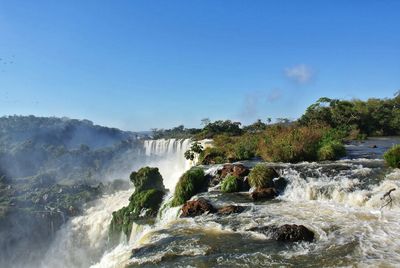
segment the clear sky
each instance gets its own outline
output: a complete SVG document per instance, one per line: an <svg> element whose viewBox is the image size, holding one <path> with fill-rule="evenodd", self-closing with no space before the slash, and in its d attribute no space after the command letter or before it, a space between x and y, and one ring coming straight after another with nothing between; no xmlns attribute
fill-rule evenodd
<svg viewBox="0 0 400 268"><path fill-rule="evenodd" d="M236 1L232 0L154 1L149 0L137 1L39 1L0 0L0 115L16 114L46 116L64 116L81 119L85 118L100 124L130 130L147 130L154 127L165 128L183 124L188 127L198 127L202 118L239 120L246 123L260 119L281 117L298 118L306 107L322 96L341 98L391 97L400 87L400 1L376 0L294 1Z"/></svg>

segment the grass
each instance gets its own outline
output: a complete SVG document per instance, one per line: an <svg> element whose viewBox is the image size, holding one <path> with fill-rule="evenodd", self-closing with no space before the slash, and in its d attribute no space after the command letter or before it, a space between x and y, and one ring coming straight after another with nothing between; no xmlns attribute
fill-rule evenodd
<svg viewBox="0 0 400 268"><path fill-rule="evenodd" d="M265 188L272 187L274 186L273 179L279 176L276 171L272 168L268 167L263 164L257 164L250 172L248 178L249 183L250 187L259 188Z"/></svg>
<svg viewBox="0 0 400 268"><path fill-rule="evenodd" d="M227 175L223 180L221 184L221 191L227 193L238 192L240 189L240 183L237 177L232 175Z"/></svg>
<svg viewBox="0 0 400 268"><path fill-rule="evenodd" d="M198 193L206 190L207 184L208 182L205 176L203 169L198 167L194 167L189 170L182 175L179 180L176 186L174 197L171 204L173 206L178 206L183 204L193 196Z"/></svg>

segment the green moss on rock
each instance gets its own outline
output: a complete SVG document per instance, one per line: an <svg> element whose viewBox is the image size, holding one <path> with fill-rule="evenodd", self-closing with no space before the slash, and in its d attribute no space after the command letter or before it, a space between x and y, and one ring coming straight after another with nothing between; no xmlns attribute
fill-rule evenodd
<svg viewBox="0 0 400 268"><path fill-rule="evenodd" d="M130 179L135 186L135 190L129 199L130 202L128 206L124 207L117 211L113 211L113 216L110 227L110 234L112 240L118 239L121 232L122 232L129 237L131 232L132 226L134 222L147 222L156 216L161 205L165 192L165 188L162 181L162 177L157 168L145 167L130 175Z"/></svg>
<svg viewBox="0 0 400 268"><path fill-rule="evenodd" d="M206 190L207 185L208 181L204 173L203 169L198 167L194 167L189 170L182 175L177 184L172 202L172 206L178 206L183 204L193 196L198 193Z"/></svg>
<svg viewBox="0 0 400 268"><path fill-rule="evenodd" d="M159 172L158 168L146 167L142 168L136 172L132 172L130 176L130 181L134 184L135 190L136 192L140 191L152 189L157 189L163 191L165 190L163 183L163 180L161 175Z"/></svg>

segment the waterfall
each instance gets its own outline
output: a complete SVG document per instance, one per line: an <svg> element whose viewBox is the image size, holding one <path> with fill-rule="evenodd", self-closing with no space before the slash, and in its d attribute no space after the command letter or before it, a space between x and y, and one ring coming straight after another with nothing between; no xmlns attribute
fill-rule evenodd
<svg viewBox="0 0 400 268"><path fill-rule="evenodd" d="M185 159L184 152L189 149L191 143L191 139L160 139L158 140L148 140L144 141L144 147L146 156L149 160L146 165L153 165L159 168L160 172L162 175L164 184L169 191L174 191L174 188L179 178L183 172L191 167L192 163L191 161Z"/></svg>
<svg viewBox="0 0 400 268"><path fill-rule="evenodd" d="M53 267L88 267L95 264L101 259L102 262L94 267L112 267L116 263L121 266L124 260L128 260L131 245L145 233L154 227L147 226L134 226L132 231L131 242L127 243L126 239L121 239L121 243L116 248L107 250L108 227L112 217L112 212L121 208L129 203L129 197L132 193L132 190L116 192L115 194L107 195L96 201L84 211L83 215L72 218L58 231L55 239L51 245L42 263L42 268ZM190 146L191 140L187 139L177 140L179 139L146 140L143 144L143 148L144 154L140 162L142 166L158 167L163 177L164 184L172 193L179 178L185 171L191 167L192 163L184 158L184 153ZM106 262L105 266L101 264ZM171 193L168 198L172 197ZM159 222L163 220L158 219Z"/></svg>

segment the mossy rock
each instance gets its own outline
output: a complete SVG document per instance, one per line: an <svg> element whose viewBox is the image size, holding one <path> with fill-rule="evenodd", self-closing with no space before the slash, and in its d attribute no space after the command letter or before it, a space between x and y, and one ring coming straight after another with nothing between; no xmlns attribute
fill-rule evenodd
<svg viewBox="0 0 400 268"><path fill-rule="evenodd" d="M397 144L387 151L385 152L383 158L384 156L385 163L389 166L393 168L400 168L400 144Z"/></svg>
<svg viewBox="0 0 400 268"><path fill-rule="evenodd" d="M183 204L193 196L198 193L207 190L208 180L204 173L203 169L198 167L194 167L189 170L182 175L177 184L175 190L174 197L171 204L173 206L178 206Z"/></svg>
<svg viewBox="0 0 400 268"><path fill-rule="evenodd" d="M221 191L227 193L237 192L240 191L240 187L241 183L237 177L232 175L227 175L223 180L221 184Z"/></svg>
<svg viewBox="0 0 400 268"><path fill-rule="evenodd" d="M113 212L113 217L111 223L110 230L111 234L118 235L123 231L129 238L133 222L140 221L144 221L156 216L162 202L165 192L155 189L147 190L133 193L129 200L130 200L129 206L124 207L117 211Z"/></svg>
<svg viewBox="0 0 400 268"><path fill-rule="evenodd" d="M137 192L152 189L156 189L161 191L165 191L165 188L163 184L163 180L158 168L146 167L140 169L136 172L132 172L130 176L130 181L134 184L136 193Z"/></svg>
<svg viewBox="0 0 400 268"><path fill-rule="evenodd" d="M274 184L273 179L279 177L279 174L272 168L260 163L255 166L250 172L248 178L248 180L250 187L261 188L275 187L274 186Z"/></svg>

